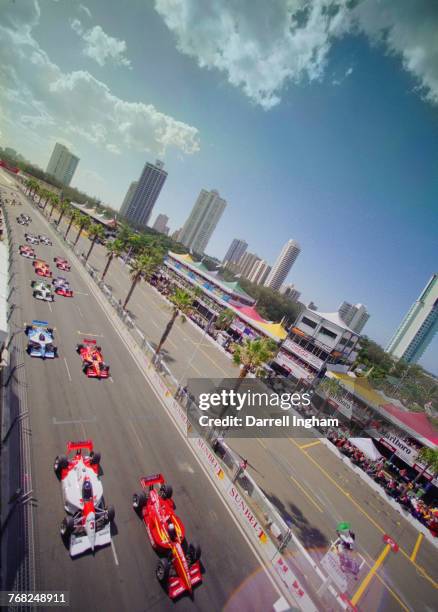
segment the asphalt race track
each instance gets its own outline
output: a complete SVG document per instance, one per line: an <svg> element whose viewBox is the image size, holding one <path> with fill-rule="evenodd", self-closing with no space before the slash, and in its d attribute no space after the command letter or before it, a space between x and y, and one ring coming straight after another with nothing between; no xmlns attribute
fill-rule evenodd
<svg viewBox="0 0 438 612"><path fill-rule="evenodd" d="M32 298L31 281L37 279L31 262L17 254L18 268L18 289L23 325L35 319L47 320L55 329L55 340L59 353L58 360L44 360L25 357L28 402L31 416L34 496L37 502L36 540L37 560L37 587L41 590L69 590L72 610L143 610L189 609L208 610L269 610L280 596L209 482L169 419L129 353L73 265L71 272L58 272L68 278L75 293L73 299L56 296L53 305ZM102 455L103 483L106 502L115 505L116 514L113 545L72 560L59 535L59 526L64 516L60 485L52 470L54 456L64 452L66 440L91 438ZM196 589L193 600L185 596L175 604L170 601L155 577L156 556L149 544L143 525L132 509L131 498L141 476L161 471L173 486L178 514L183 518L189 539L200 543L205 571L203 584ZM49 235L53 241L53 247L35 246L36 254L50 263L54 277L58 273L52 259L57 255L70 258L54 231L17 191L24 206L7 207L12 229L17 245L24 244L24 232ZM101 381L85 378L75 347L85 337L95 338L102 347L105 360L110 366L111 379ZM31 214L32 222L28 228L18 225L14 219L21 212ZM12 573L18 561L10 553L7 572ZM0 185L11 188L1 175ZM14 550L8 539L8 550Z"/></svg>

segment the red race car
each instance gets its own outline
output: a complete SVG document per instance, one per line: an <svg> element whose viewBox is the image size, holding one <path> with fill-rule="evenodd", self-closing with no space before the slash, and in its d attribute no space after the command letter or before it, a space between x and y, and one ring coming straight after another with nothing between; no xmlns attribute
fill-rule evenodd
<svg viewBox="0 0 438 612"><path fill-rule="evenodd" d="M57 277L59 278L52 281L55 288L54 287L54 292L59 295L67 297L73 297L73 290L72 290L68 281L64 281L60 282L57 280L61 277Z"/></svg>
<svg viewBox="0 0 438 612"><path fill-rule="evenodd" d="M194 586L202 582L202 576L200 560L201 551L199 546L193 543L189 544L186 539L184 526L181 520L175 513L175 505L172 498L172 487L166 483L164 477L160 474L141 478L142 491L133 495L133 508L137 512L144 522L149 539L153 548L159 552L160 556L156 570L157 578L166 590L170 598L174 599L186 592L192 595Z"/></svg>
<svg viewBox="0 0 438 612"><path fill-rule="evenodd" d="M32 247L25 245L21 245L19 248L19 252L23 257L31 259L35 259L36 257L35 251Z"/></svg>
<svg viewBox="0 0 438 612"><path fill-rule="evenodd" d="M54 260L55 263L57 268L64 271L69 271L71 270L71 266L67 260L63 258L59 257L55 257Z"/></svg>
<svg viewBox="0 0 438 612"><path fill-rule="evenodd" d="M104 362L100 346L96 346L96 340L84 339L82 344L77 345L76 350L81 357L83 362L83 371L88 377L99 378L109 378L109 366Z"/></svg>
<svg viewBox="0 0 438 612"><path fill-rule="evenodd" d="M43 260L37 259L32 262L32 263L35 269L35 273L40 276L47 277L51 277L52 273L48 264Z"/></svg>

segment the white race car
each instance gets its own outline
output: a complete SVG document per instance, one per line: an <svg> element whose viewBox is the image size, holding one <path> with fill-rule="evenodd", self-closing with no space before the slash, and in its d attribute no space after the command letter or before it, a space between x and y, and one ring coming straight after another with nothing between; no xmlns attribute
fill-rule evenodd
<svg viewBox="0 0 438 612"><path fill-rule="evenodd" d="M26 233L24 235L27 242L31 244L36 244L36 245L40 244L40 240L38 236L32 234Z"/></svg>
<svg viewBox="0 0 438 612"><path fill-rule="evenodd" d="M32 281L31 286L33 290L33 297L40 300L44 301L53 302L54 300L54 295L52 291L52 287L48 284L41 281Z"/></svg>
<svg viewBox="0 0 438 612"><path fill-rule="evenodd" d="M41 244L48 246L52 246L52 242L49 237L48 237L45 235L39 235L39 240Z"/></svg>
<svg viewBox="0 0 438 612"><path fill-rule="evenodd" d="M115 512L112 506L106 507L104 503L102 483L99 476L100 472L100 454L93 451L93 443L90 439L85 441L67 442L67 455L57 456L54 462L54 470L56 475L61 482L64 507L68 515L61 524L61 536L69 542L70 555L74 557L90 549L94 551L96 547L111 544L111 524L114 520Z"/></svg>

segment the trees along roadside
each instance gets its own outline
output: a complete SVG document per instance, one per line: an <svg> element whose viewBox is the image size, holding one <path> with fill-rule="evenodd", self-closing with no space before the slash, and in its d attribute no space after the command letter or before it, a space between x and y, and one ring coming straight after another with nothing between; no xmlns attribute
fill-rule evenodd
<svg viewBox="0 0 438 612"><path fill-rule="evenodd" d="M79 220L79 229L75 240L72 246L76 246L78 242L83 230L87 230L90 226L91 222L88 216L84 215L81 212Z"/></svg>
<svg viewBox="0 0 438 612"><path fill-rule="evenodd" d="M273 340L266 338L259 338L252 340L245 340L243 345L234 344L233 362L240 366L239 379L243 379L254 369L256 376L260 374L263 366L274 358L277 350L277 345Z"/></svg>
<svg viewBox="0 0 438 612"><path fill-rule="evenodd" d="M123 304L123 309L125 309L131 297L136 286L142 278L146 280L149 280L154 272L155 272L162 262L163 258L163 253L160 251L152 251L148 253L143 253L134 258L134 259L129 265L129 270L132 283L128 293Z"/></svg>
<svg viewBox="0 0 438 612"><path fill-rule="evenodd" d="M78 226L79 224L81 219L81 215L80 211L77 210L72 207L70 213L70 220L67 227L66 231L64 235L64 239L66 240L69 233L72 225L75 221Z"/></svg>
<svg viewBox="0 0 438 612"><path fill-rule="evenodd" d="M72 207L71 206L70 202L66 201L68 200L62 200L59 206L59 209L60 215L57 222L57 227L59 227L61 221L65 214L68 214Z"/></svg>
<svg viewBox="0 0 438 612"><path fill-rule="evenodd" d="M107 261L101 277L102 282L103 281L109 269L111 263L114 257L120 257L124 249L123 242L117 239L112 242L107 243L106 247L107 253L106 252Z"/></svg>
<svg viewBox="0 0 438 612"><path fill-rule="evenodd" d="M193 303L196 298L195 294L182 289L176 288L168 299L172 302L173 308L171 317L166 326L159 342L155 351L156 356L160 352L174 325L179 315L182 315L182 320L185 320L184 316L189 313L193 306Z"/></svg>
<svg viewBox="0 0 438 612"><path fill-rule="evenodd" d="M102 226L98 224L91 224L88 233L91 243L89 250L85 258L86 263L87 262L97 241L98 240L103 241L105 237L105 232Z"/></svg>

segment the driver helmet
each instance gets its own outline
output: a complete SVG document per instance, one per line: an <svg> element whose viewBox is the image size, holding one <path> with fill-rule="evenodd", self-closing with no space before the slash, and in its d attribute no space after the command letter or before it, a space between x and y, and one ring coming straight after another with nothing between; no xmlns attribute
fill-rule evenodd
<svg viewBox="0 0 438 612"><path fill-rule="evenodd" d="M93 495L92 485L91 481L87 478L84 480L82 494L84 501L88 501L92 499Z"/></svg>
<svg viewBox="0 0 438 612"><path fill-rule="evenodd" d="M175 526L173 522L169 522L168 525L168 533L171 540L176 540L177 535Z"/></svg>
<svg viewBox="0 0 438 612"><path fill-rule="evenodd" d="M39 339L40 341L44 341L45 337L44 333L40 333L39 335Z"/></svg>

